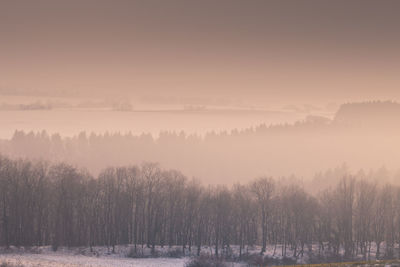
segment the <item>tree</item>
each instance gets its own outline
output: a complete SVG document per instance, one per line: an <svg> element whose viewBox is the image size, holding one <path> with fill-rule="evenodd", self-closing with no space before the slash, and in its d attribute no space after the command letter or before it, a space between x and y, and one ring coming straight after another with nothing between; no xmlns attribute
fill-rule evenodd
<svg viewBox="0 0 400 267"><path fill-rule="evenodd" d="M253 182L251 186L251 189L256 198L259 208L261 215L261 219L262 241L262 248L261 253L264 253L266 251L267 237L267 218L270 206L271 197L274 191L275 184L273 178L262 177Z"/></svg>

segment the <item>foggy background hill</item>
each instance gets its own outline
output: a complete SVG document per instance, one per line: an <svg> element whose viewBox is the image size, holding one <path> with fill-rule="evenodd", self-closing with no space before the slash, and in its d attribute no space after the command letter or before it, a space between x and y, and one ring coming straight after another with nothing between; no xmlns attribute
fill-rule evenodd
<svg viewBox="0 0 400 267"><path fill-rule="evenodd" d="M357 103L346 104L342 105L338 111L335 115L334 120L339 123L349 124L355 126L364 126L369 127L372 131L373 129L380 130L380 126L392 127L398 125L400 122L400 106L398 103L391 101L373 101L369 102Z"/></svg>
<svg viewBox="0 0 400 267"><path fill-rule="evenodd" d="M381 99L400 101L398 73L400 40L398 32L400 5L398 1L350 1L341 0L328 2L313 0L294 5L289 1L252 1L245 4L240 1L146 1L121 1L113 2L101 0L73 1L5 1L0 2L0 59L0 123L1 152L10 156L70 162L97 174L105 166L138 163L145 161L159 162L166 168L178 168L188 175L213 183L232 183L261 175L311 177L318 171L341 166L345 161L351 169L398 168L398 104L387 102L360 102Z"/></svg>
<svg viewBox="0 0 400 267"><path fill-rule="evenodd" d="M320 116L311 116L293 123L275 124L271 125L261 124L246 129L216 132L209 132L203 136L181 132L166 131L160 132L158 137L154 137L150 134L139 134L111 132L102 134L98 133L82 132L71 137L66 137L59 134L48 134L45 130L38 132L15 131L11 139L2 139L0 146L0 152L14 158L20 157L32 159L41 159L57 162L68 162L97 174L106 167L140 163L146 161L159 162L163 167L180 169L185 175L196 177L207 183L223 183L232 184L239 181L243 182L258 176L267 175L278 177L295 175L299 179L311 180L317 172L339 167L345 162L349 171L356 172L363 168L367 174L369 170L377 170L383 167L394 172L400 167L400 150L395 149L399 144L398 138L400 131L400 104L389 101L372 101L374 102L350 103L342 105L332 119Z"/></svg>

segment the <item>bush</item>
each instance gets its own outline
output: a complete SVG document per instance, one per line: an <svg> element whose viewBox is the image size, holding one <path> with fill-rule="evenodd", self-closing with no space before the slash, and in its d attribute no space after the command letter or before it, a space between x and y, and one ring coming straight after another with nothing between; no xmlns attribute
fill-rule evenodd
<svg viewBox="0 0 400 267"><path fill-rule="evenodd" d="M52 249L55 253L58 249L58 244L54 244L56 243L52 244Z"/></svg>
<svg viewBox="0 0 400 267"><path fill-rule="evenodd" d="M156 258L161 257L161 253L158 251L156 250L151 252L151 256L152 258Z"/></svg>
<svg viewBox="0 0 400 267"><path fill-rule="evenodd" d="M223 258L227 260L232 260L236 258L235 255L235 254L232 248L230 247L224 247L226 248L222 249L221 253Z"/></svg>
<svg viewBox="0 0 400 267"><path fill-rule="evenodd" d="M26 252L28 252L32 254L41 254L41 248L36 246L32 247L29 246L24 248Z"/></svg>
<svg viewBox="0 0 400 267"><path fill-rule="evenodd" d="M290 258L288 257L284 257L282 260L282 264L285 265L295 265L297 261L295 260L297 259Z"/></svg>
<svg viewBox="0 0 400 267"><path fill-rule="evenodd" d="M11 263L3 261L0 265L0 267L24 267L24 265L18 263L18 264Z"/></svg>
<svg viewBox="0 0 400 267"><path fill-rule="evenodd" d="M150 254L147 252L146 254L141 248L137 248L136 252L134 248L135 247L131 247L128 253L127 253L126 257L131 258L157 258L161 256L159 251L155 250L155 251L150 252Z"/></svg>
<svg viewBox="0 0 400 267"><path fill-rule="evenodd" d="M243 254L240 260L248 264L248 266L261 266L280 265L294 265L296 264L296 260L291 258L285 257L281 259L274 258L262 255L263 254L254 253L256 254Z"/></svg>
<svg viewBox="0 0 400 267"><path fill-rule="evenodd" d="M245 262L250 266L265 266L273 264L274 265L278 265L279 263L279 261L272 258L267 257L257 253L258 254L243 254L241 260Z"/></svg>
<svg viewBox="0 0 400 267"><path fill-rule="evenodd" d="M132 258L145 258L144 254L138 251L137 250L136 252L134 248L131 248L128 253L127 256L127 257Z"/></svg>
<svg viewBox="0 0 400 267"><path fill-rule="evenodd" d="M173 258L180 258L184 256L184 255L181 249L180 248L176 248L176 249L169 251L168 252L167 256Z"/></svg>
<svg viewBox="0 0 400 267"><path fill-rule="evenodd" d="M227 263L215 257L203 255L202 255L198 257L194 257L187 263L186 263L185 267L228 267Z"/></svg>

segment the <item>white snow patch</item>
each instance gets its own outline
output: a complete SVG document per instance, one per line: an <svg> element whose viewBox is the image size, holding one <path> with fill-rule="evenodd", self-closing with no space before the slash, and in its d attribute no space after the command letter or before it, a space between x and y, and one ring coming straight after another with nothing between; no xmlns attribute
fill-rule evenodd
<svg viewBox="0 0 400 267"><path fill-rule="evenodd" d="M150 267L167 266L165 267L174 266L184 266L187 259L159 258L151 258L135 259L116 257L90 257L81 255L77 255L49 254L0 254L0 262L7 262L17 264L21 264L25 267L34 267L38 266L45 267L77 267L82 266L89 267L113 267L117 266L122 267Z"/></svg>

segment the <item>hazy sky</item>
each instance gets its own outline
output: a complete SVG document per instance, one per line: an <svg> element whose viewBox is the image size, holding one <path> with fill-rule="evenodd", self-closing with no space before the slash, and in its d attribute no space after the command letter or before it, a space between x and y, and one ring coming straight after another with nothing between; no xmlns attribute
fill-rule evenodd
<svg viewBox="0 0 400 267"><path fill-rule="evenodd" d="M256 99L263 101L300 102L378 99L400 99L400 1L337 0L333 1L265 1L218 1L212 0L190 1L112 0L107 1L95 0L36 1L1 0L0 5L0 87L17 88L45 91L59 90L98 94L112 94L150 96L218 97Z"/></svg>

